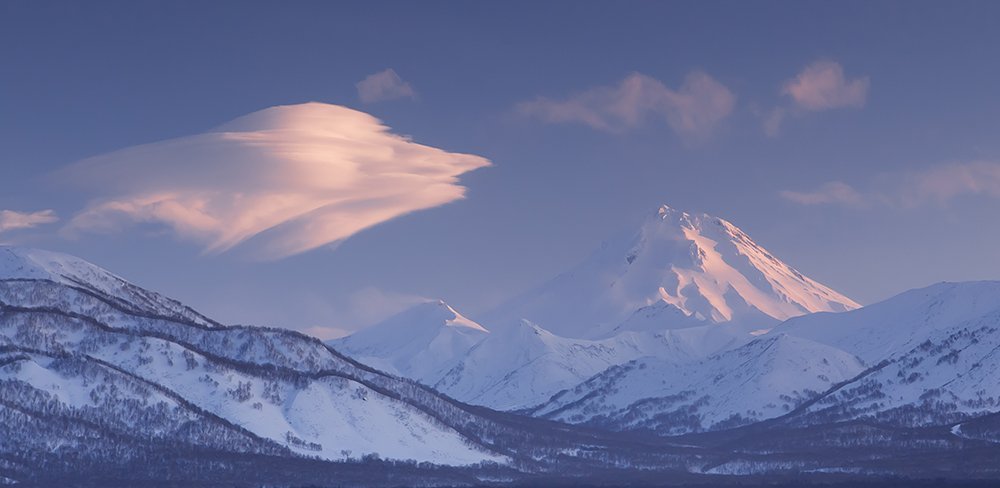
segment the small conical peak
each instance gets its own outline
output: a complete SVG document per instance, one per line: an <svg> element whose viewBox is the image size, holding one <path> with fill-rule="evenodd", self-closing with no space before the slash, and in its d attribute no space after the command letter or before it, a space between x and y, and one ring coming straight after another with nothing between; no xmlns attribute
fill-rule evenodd
<svg viewBox="0 0 1000 488"><path fill-rule="evenodd" d="M407 314L413 316L421 315L424 316L438 317L442 320L450 320L460 315L442 299L426 299L401 312L401 314Z"/></svg>
<svg viewBox="0 0 1000 488"><path fill-rule="evenodd" d="M443 300L439 299L433 304L445 313L446 319L444 323L445 326L471 329L480 332L487 333L490 331L478 323L464 316L449 305Z"/></svg>

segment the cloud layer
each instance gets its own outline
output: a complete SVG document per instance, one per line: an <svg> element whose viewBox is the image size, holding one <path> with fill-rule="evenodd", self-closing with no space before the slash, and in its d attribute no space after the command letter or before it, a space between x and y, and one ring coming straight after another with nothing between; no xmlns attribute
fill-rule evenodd
<svg viewBox="0 0 1000 488"><path fill-rule="evenodd" d="M416 98L416 93L410 84L402 80L393 69L388 69L369 75L363 80L357 83L356 86L360 100L365 103L371 103L396 99L401 98Z"/></svg>
<svg viewBox="0 0 1000 488"><path fill-rule="evenodd" d="M22 229L31 228L46 224L57 222L59 219L53 210L45 210L33 212L21 212L9 210L0 210L0 233L18 229Z"/></svg>
<svg viewBox="0 0 1000 488"><path fill-rule="evenodd" d="M913 207L929 204L944 204L953 199L965 196L976 196L1000 198L1000 163L984 161L942 164L914 171L885 175L863 192L843 182L829 182L812 191L781 191L780 196L785 199L802 205L833 205L856 206L883 204L902 207Z"/></svg>
<svg viewBox="0 0 1000 488"><path fill-rule="evenodd" d="M541 98L518 104L516 109L520 114L550 123L581 123L596 129L617 132L637 127L651 116L662 117L675 132L688 139L703 139L723 120L731 114L735 104L736 97L729 89L705 73L693 72L688 75L680 88L675 91L654 78L638 73L631 74L616 86L595 88L574 95L564 100Z"/></svg>
<svg viewBox="0 0 1000 488"><path fill-rule="evenodd" d="M463 198L465 190L456 179L462 174L491 164L480 156L452 153L422 145L392 133L377 119L365 113L334 105L310 103L298 105L274 107L244 116L207 133L133 147L81 161L60 173L65 181L94 190L97 198L71 220L68 231L111 231L131 222L165 224L181 238L203 244L206 252L219 253L251 240L254 254L265 259L277 259L339 242L362 230L410 212L438 206Z"/></svg>

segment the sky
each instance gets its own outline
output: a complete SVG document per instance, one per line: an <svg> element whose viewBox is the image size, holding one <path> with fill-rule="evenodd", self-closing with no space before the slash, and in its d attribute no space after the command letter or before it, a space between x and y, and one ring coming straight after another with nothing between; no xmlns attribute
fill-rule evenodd
<svg viewBox="0 0 1000 488"><path fill-rule="evenodd" d="M1000 4L993 2L581 2L183 2L87 2L12 1L0 3L0 242L77 254L141 285L181 300L221 322L290 327L328 338L358 329L422 299L442 298L471 318L573 266L614 234L630 231L661 204L720 216L736 224L785 262L863 304L940 281L1000 279Z"/></svg>

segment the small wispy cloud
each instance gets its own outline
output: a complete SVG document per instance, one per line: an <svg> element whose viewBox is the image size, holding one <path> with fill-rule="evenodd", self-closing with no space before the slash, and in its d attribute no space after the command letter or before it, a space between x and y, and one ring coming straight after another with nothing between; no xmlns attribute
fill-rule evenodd
<svg viewBox="0 0 1000 488"><path fill-rule="evenodd" d="M790 117L802 116L807 113L843 108L862 108L866 104L870 85L869 77L861 76L851 79L846 78L842 65L834 61L820 60L808 65L794 77L784 82L780 91L781 94L788 97L788 103L776 107L762 114L762 123L765 134L773 138L779 134L783 122Z"/></svg>
<svg viewBox="0 0 1000 488"><path fill-rule="evenodd" d="M1000 163L995 162L978 161L966 163L950 163L929 168L916 172L903 174L900 196L902 203L908 205L917 205L929 202L942 203L965 195L1000 198Z"/></svg>
<svg viewBox="0 0 1000 488"><path fill-rule="evenodd" d="M837 204L852 206L860 205L865 201L864 197L848 184L838 181L834 181L823 184L815 190L802 192L786 190L780 192L780 196L785 199L799 204L806 205Z"/></svg>
<svg viewBox="0 0 1000 488"><path fill-rule="evenodd" d="M689 140L697 140L706 138L717 125L731 114L735 104L736 97L728 88L703 72L693 72L688 75L679 89L671 89L658 80L640 73L632 73L616 86L594 88L571 96L563 100L554 100L542 97L518 104L515 110L522 115L549 123L582 123L595 129L615 132L620 132L639 126L651 116L662 117L677 134Z"/></svg>
<svg viewBox="0 0 1000 488"><path fill-rule="evenodd" d="M919 170L886 174L869 184L867 190L861 191L845 183L837 181L826 183L812 191L782 191L778 194L786 200L803 205L837 205L857 207L865 205L880 204L902 207L914 207L931 204L945 204L954 199L967 196L976 196L1000 199L1000 163L983 161L948 163L924 168Z"/></svg>
<svg viewBox="0 0 1000 488"><path fill-rule="evenodd" d="M319 296L311 297L310 301L315 301L317 305L322 307L331 325L319 325L303 329L302 332L326 340L346 336L366 327L376 324L415 305L429 301L428 298L412 294L396 292L371 286L367 286L349 293L332 296Z"/></svg>
<svg viewBox="0 0 1000 488"><path fill-rule="evenodd" d="M392 69L387 69L380 72L372 74L356 84L358 95L360 99L363 103L371 103L402 98L416 98L416 93L410 84L402 80L396 72Z"/></svg>
<svg viewBox="0 0 1000 488"><path fill-rule="evenodd" d="M797 106L809 111L819 111L847 107L859 108L865 106L870 83L869 78L864 76L848 80L844 74L843 67L837 62L826 60L815 62L809 65L794 78L783 84L782 93L791 97Z"/></svg>
<svg viewBox="0 0 1000 488"><path fill-rule="evenodd" d="M480 156L448 152L419 144L391 132L379 120L363 112L329 104L313 103L270 108L247 115L206 133L128 148L82 161L60 172L67 183L87 187L96 194L92 202L72 219L65 231L115 231L130 223L163 224L180 238L202 244L206 253L220 253L252 240L251 253L263 259L277 259L339 242L367 228L414 211L435 207L464 198L465 188L458 184L458 175L492 164Z"/></svg>
<svg viewBox="0 0 1000 488"><path fill-rule="evenodd" d="M32 212L21 212L10 210L0 210L0 233L18 229L26 229L57 222L59 219L55 212L51 209Z"/></svg>

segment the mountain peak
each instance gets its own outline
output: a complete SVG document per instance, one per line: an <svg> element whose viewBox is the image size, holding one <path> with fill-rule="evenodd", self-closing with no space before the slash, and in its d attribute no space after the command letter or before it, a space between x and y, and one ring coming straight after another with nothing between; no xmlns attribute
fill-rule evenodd
<svg viewBox="0 0 1000 488"><path fill-rule="evenodd" d="M101 275L121 280L108 272L79 258L59 253L24 247L10 246L0 246L0 279L41 279L62 282L72 279L78 279L88 276Z"/></svg>
<svg viewBox="0 0 1000 488"><path fill-rule="evenodd" d="M35 280L43 282L51 282L58 286L86 289L120 305L126 305L133 309L186 321L209 327L215 327L219 324L176 301L137 286L118 276L100 267L82 259L65 254L26 247L0 246L0 281L11 280Z"/></svg>
<svg viewBox="0 0 1000 488"><path fill-rule="evenodd" d="M328 342L334 347L367 363L393 373L413 378L421 378L450 367L455 360L491 333L486 328L462 315L442 300L428 300L411 307L379 323L363 329L349 336Z"/></svg>
<svg viewBox="0 0 1000 488"><path fill-rule="evenodd" d="M611 331L641 308L664 302L682 311L684 315L708 322L751 322L763 328L792 317L813 312L850 310L859 307L854 301L811 279L776 258L735 225L723 219L706 214L685 212L662 204L629 240L605 245L577 267L513 301L491 315L498 322L524 317L559 335L570 337L599 337ZM663 323L663 328L674 328L679 324Z"/></svg>
<svg viewBox="0 0 1000 488"><path fill-rule="evenodd" d="M661 218L670 215L679 214L686 215L686 212L681 211L670 206L666 204L660 205L655 213L655 215Z"/></svg>

